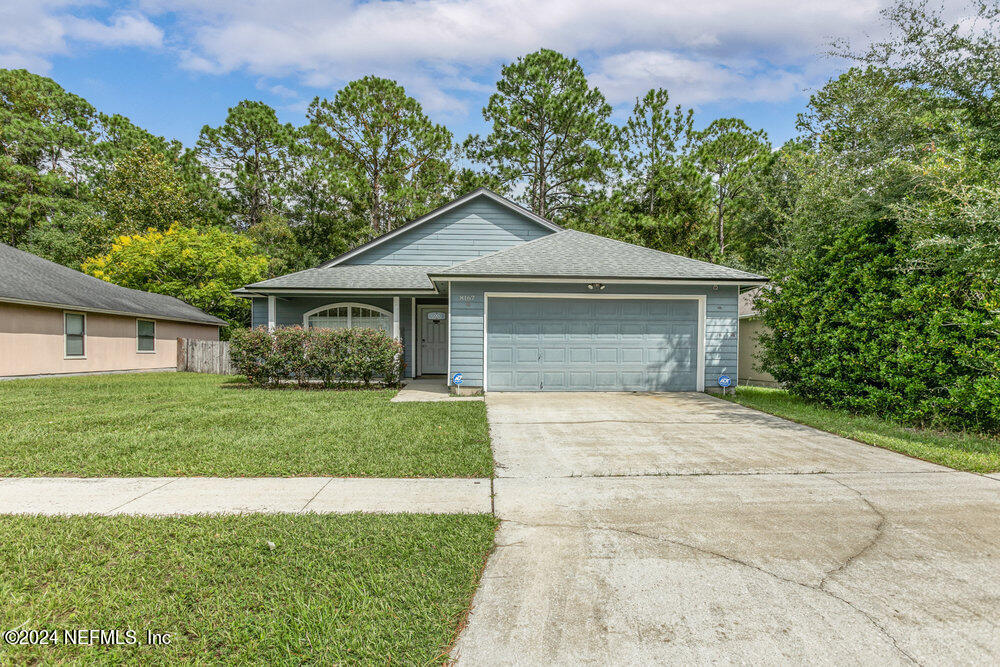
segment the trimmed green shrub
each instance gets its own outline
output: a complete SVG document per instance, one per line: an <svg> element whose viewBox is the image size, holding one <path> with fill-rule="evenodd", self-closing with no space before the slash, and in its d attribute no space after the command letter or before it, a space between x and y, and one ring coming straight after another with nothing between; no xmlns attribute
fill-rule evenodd
<svg viewBox="0 0 1000 667"><path fill-rule="evenodd" d="M318 380L326 386L369 385L376 383L392 387L399 384L403 370L401 342L393 340L385 331L359 328L334 330L318 329L303 330L299 327L283 327L271 332L264 328L234 330L231 340L231 359L234 366L252 385L265 386L294 381L302 387Z"/></svg>
<svg viewBox="0 0 1000 667"><path fill-rule="evenodd" d="M762 366L794 394L834 407L861 413L870 413L915 425L1000 433L1000 290L997 285L964 273L918 268L910 264L892 222L883 220L838 229L834 237L800 259L775 282L780 289L766 291L757 304L770 333L763 336Z"/></svg>

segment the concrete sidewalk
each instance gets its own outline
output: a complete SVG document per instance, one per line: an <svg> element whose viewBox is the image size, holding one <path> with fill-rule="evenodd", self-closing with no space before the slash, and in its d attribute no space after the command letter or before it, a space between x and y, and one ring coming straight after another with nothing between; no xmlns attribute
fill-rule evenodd
<svg viewBox="0 0 1000 667"><path fill-rule="evenodd" d="M0 514L42 514L165 515L257 513L341 513L360 512L385 513L491 513L491 487L489 479L400 479L312 477L290 478L216 478L193 477L187 478L0 478Z"/></svg>

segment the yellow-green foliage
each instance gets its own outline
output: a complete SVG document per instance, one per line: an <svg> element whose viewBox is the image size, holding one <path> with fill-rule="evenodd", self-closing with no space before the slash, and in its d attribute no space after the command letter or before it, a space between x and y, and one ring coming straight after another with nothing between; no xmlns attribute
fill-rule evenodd
<svg viewBox="0 0 1000 667"><path fill-rule="evenodd" d="M259 254L256 245L249 239L215 228L208 227L199 229L173 224L165 231L149 230L145 233L118 237L107 254L84 260L83 271L100 279L130 288L171 295L234 324L239 324L248 320L249 306L247 302L232 295L231 290L259 280L264 276L268 263L267 258Z"/></svg>

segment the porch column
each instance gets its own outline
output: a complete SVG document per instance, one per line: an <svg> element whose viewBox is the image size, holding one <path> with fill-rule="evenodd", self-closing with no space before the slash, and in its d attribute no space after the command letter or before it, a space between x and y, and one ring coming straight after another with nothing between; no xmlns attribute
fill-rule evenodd
<svg viewBox="0 0 1000 667"><path fill-rule="evenodd" d="M270 294L267 298L267 326L269 331L273 331L276 327L276 297Z"/></svg>
<svg viewBox="0 0 1000 667"><path fill-rule="evenodd" d="M400 306L399 297L396 295L393 299L392 328L392 336L394 340L400 340Z"/></svg>

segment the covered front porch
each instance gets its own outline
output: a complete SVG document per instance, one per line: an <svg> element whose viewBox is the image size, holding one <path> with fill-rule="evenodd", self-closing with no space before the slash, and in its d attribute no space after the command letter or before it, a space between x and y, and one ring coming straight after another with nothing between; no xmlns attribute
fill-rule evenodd
<svg viewBox="0 0 1000 667"><path fill-rule="evenodd" d="M444 382L448 368L448 341L449 317L447 296L363 294L331 291L306 295L284 294L266 294L252 295L252 328L265 326L271 329L290 326L334 328L357 327L380 328L403 343L406 378L440 378Z"/></svg>

